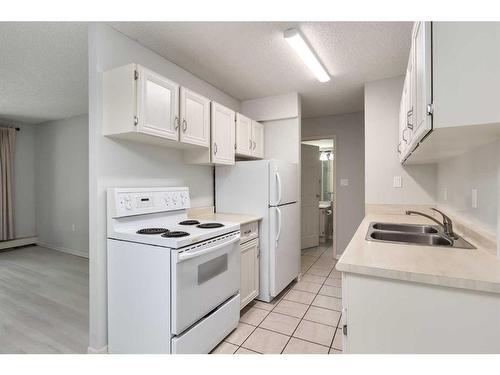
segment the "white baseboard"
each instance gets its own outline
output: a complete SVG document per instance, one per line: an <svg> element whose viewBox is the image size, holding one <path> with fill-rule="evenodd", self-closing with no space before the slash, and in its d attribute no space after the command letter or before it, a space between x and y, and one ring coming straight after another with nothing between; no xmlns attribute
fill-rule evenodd
<svg viewBox="0 0 500 375"><path fill-rule="evenodd" d="M5 249L7 249L21 246L25 246L29 245L36 244L38 240L37 237L24 237L26 238L21 238L12 240L2 241L0 243L0 250Z"/></svg>
<svg viewBox="0 0 500 375"><path fill-rule="evenodd" d="M89 346L87 350L87 353L90 354L108 354L108 349L107 345L105 346L100 348L96 348L98 349Z"/></svg>
<svg viewBox="0 0 500 375"><path fill-rule="evenodd" d="M62 252L81 257L86 258L88 259L89 257L88 253L85 252L80 250L66 248L58 246L53 245L48 243L41 242L37 242L37 245L50 249Z"/></svg>

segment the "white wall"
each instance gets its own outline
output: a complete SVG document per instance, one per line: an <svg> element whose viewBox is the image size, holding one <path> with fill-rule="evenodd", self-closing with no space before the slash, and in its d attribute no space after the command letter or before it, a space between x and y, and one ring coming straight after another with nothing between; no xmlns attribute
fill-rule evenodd
<svg viewBox="0 0 500 375"><path fill-rule="evenodd" d="M108 187L117 186L189 186L193 207L213 205L212 167L183 164L182 151L163 147L116 140L102 136L101 108L102 88L102 71L133 62L138 63L171 79L184 86L236 110L240 109L240 103L226 94L104 24L94 23L89 26L89 167L90 171L89 184L90 219L89 236L90 266L90 350L99 350L107 345L107 306L106 283L106 207L105 192Z"/></svg>
<svg viewBox="0 0 500 375"><path fill-rule="evenodd" d="M38 243L44 246L86 257L88 256L88 116L84 115L68 119L39 124L34 126L36 138L35 144L36 228L37 226Z"/></svg>
<svg viewBox="0 0 500 375"><path fill-rule="evenodd" d="M335 135L336 141L335 148L336 170L335 176L336 192L336 229L337 253L342 253L350 241L353 235L365 215L365 183L364 116L363 112L349 114L307 119L302 119L302 139L309 139L313 137L330 138ZM349 186L340 186L340 179L349 179Z"/></svg>
<svg viewBox="0 0 500 375"><path fill-rule="evenodd" d="M16 132L16 136L14 156L14 214L15 238L19 238L36 236L35 201L35 125L13 124L11 126L19 127L20 131Z"/></svg>
<svg viewBox="0 0 500 375"><path fill-rule="evenodd" d="M301 116L301 99L297 92L288 94L280 95L243 101L241 104L241 113L264 124L264 159L278 159L300 164Z"/></svg>
<svg viewBox="0 0 500 375"><path fill-rule="evenodd" d="M456 157L442 161L438 165L438 204L446 210L467 222L475 224L493 235L497 232L498 196L498 158L500 146L500 141L496 141L489 144L476 148ZM477 189L478 195L478 203L477 208L473 208L471 203L472 189ZM445 188L448 192L445 200Z"/></svg>
<svg viewBox="0 0 500 375"><path fill-rule="evenodd" d="M289 118L289 119L266 121L260 121L264 126L264 159L274 159L285 160L294 163L299 163L300 157L300 147L295 146L300 143L300 132L298 131L300 124L300 120L297 118Z"/></svg>
<svg viewBox="0 0 500 375"><path fill-rule="evenodd" d="M436 199L437 177L437 165L422 165L402 166L399 161L397 152L399 107L401 98L403 83L403 76L365 83L365 203L370 204L434 204ZM394 176L402 176L402 188L392 188Z"/></svg>

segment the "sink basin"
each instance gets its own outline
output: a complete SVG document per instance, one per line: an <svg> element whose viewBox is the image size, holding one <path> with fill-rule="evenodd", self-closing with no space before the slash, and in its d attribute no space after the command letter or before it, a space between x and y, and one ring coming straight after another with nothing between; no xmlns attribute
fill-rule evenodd
<svg viewBox="0 0 500 375"><path fill-rule="evenodd" d="M407 224L383 223L373 223L372 228L377 230L392 231L410 233L422 233L435 234L439 231L433 226L429 225Z"/></svg>
<svg viewBox="0 0 500 375"><path fill-rule="evenodd" d="M387 242L393 242L411 244L416 244L434 246L452 246L453 242L446 238L439 235L433 234L424 234L410 233L400 232L378 231L373 231L370 235L371 238L375 240L381 240Z"/></svg>
<svg viewBox="0 0 500 375"><path fill-rule="evenodd" d="M475 249L475 247L461 237L452 240L445 235L439 226L435 225L408 224L371 222L365 239L368 241L394 243L406 245L436 246L441 247L468 249Z"/></svg>

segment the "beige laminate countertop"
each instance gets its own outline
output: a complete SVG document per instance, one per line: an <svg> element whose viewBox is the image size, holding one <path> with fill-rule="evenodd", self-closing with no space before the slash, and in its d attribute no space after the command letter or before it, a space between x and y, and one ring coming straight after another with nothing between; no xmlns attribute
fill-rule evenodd
<svg viewBox="0 0 500 375"><path fill-rule="evenodd" d="M494 293L500 293L500 260L477 243L464 236L464 238L473 244L478 249L472 250L376 242L364 240L371 222L436 224L422 217L390 214L367 214L358 228L354 236L341 257L336 266L339 271L407 281L418 282L448 287L452 287Z"/></svg>
<svg viewBox="0 0 500 375"><path fill-rule="evenodd" d="M197 214L196 213L188 216L193 219L201 219L217 221L224 221L238 223L241 225L257 221L261 221L262 217L252 215L248 215L228 213L203 213Z"/></svg>

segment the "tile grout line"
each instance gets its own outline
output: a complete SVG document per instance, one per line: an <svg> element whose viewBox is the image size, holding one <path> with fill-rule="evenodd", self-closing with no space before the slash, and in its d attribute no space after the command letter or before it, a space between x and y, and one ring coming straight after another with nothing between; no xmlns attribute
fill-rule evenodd
<svg viewBox="0 0 500 375"><path fill-rule="evenodd" d="M294 334L304 319L304 318L311 307L319 292L319 289L318 291L315 295L315 296L309 305L307 309L297 325L293 331L285 345L279 354L283 354L283 352L286 348L290 342ZM321 254L318 258L308 269L309 270L312 266L318 262L320 258L328 249L327 247ZM322 284L323 287L325 280L326 282L326 277ZM328 353L326 354L329 354L329 350L328 348ZM306 341L310 342L311 341L305 340Z"/></svg>
<svg viewBox="0 0 500 375"><path fill-rule="evenodd" d="M317 283L313 283L321 286L316 293L312 293L314 297L310 304L305 304L308 308L300 319L299 322L293 331L289 336L282 333L261 326L264 320L272 313L288 316L296 318L298 317L274 311L277 305L283 301L288 294L294 287L289 285L288 289L278 300L270 310L265 309L254 306L249 307L254 308L268 312L257 326L253 326L254 328L243 342L239 345L232 344L238 347L233 354L235 354L241 348L260 354L264 354L251 349L249 349L243 346L254 332L259 328L267 331L288 336L288 340L281 351L281 355L288 345L297 329L299 327L303 320L318 324L322 324L324 323L314 322L304 318L318 295L323 295L318 293L325 285L325 283L335 268L337 260L333 258L334 262L333 266L326 276L319 276L325 278L321 284ZM304 341L321 346L328 349L328 353L332 350L338 350L332 347L335 336L336 335L341 316L340 316L336 326L331 326L327 324L323 324L326 326L335 328L334 335L329 347L306 339L296 338ZM320 258L332 247L326 247L323 251L305 271L301 273L301 278L316 264L320 261ZM324 308L322 309L339 312L340 311ZM290 302L303 303L289 300L285 300ZM333 296L324 295L328 298ZM241 322L250 325L249 323ZM323 308L318 306L316 307Z"/></svg>

